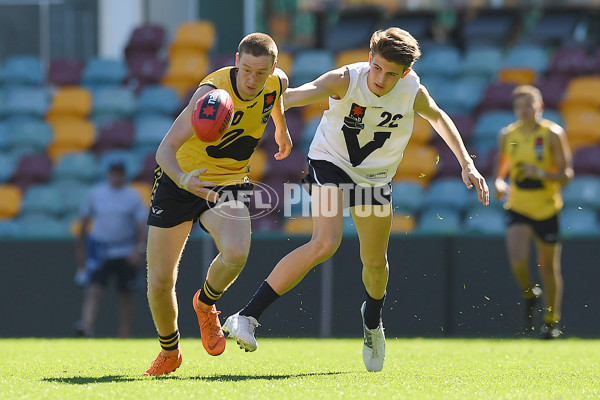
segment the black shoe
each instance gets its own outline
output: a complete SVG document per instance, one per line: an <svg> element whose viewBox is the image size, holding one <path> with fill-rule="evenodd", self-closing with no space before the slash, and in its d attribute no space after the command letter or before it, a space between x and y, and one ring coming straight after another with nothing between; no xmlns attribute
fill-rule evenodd
<svg viewBox="0 0 600 400"><path fill-rule="evenodd" d="M78 321L74 324L75 336L75 337L86 338L92 337L94 333L84 328L81 322L82 321Z"/></svg>
<svg viewBox="0 0 600 400"><path fill-rule="evenodd" d="M562 333L559 328L556 324L545 323L540 329L540 332L542 336L542 339L549 340L558 338Z"/></svg>

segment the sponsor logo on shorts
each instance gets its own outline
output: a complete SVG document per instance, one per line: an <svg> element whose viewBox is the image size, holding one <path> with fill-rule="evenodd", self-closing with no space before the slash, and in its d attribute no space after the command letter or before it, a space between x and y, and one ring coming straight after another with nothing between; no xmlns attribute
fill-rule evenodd
<svg viewBox="0 0 600 400"><path fill-rule="evenodd" d="M157 206L151 206L151 211L152 215L158 216L163 213L164 210L161 208Z"/></svg>

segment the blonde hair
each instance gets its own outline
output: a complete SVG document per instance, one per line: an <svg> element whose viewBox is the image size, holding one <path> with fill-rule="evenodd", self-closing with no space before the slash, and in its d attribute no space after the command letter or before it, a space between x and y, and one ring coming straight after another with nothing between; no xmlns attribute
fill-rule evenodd
<svg viewBox="0 0 600 400"><path fill-rule="evenodd" d="M250 54L256 57L268 55L272 57L273 62L277 59L278 53L278 49L276 43L269 35L262 33L253 33L244 37L238 45L238 52L241 56L243 53Z"/></svg>
<svg viewBox="0 0 600 400"><path fill-rule="evenodd" d="M422 55L417 40L408 32L402 29L395 27L391 27L385 30L379 30L373 33L370 42L370 50L373 55L379 55L387 61L406 66L408 69Z"/></svg>
<svg viewBox="0 0 600 400"><path fill-rule="evenodd" d="M524 96L528 96L533 100L534 105L543 106L543 98L540 90L534 86L528 85L522 85L515 88L512 93L512 98L514 102L518 97Z"/></svg>

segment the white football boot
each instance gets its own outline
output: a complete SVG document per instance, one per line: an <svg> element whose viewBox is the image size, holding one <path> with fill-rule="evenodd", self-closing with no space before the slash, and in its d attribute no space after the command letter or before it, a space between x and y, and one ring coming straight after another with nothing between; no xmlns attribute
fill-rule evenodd
<svg viewBox="0 0 600 400"><path fill-rule="evenodd" d="M378 372L382 370L384 364L385 358L386 343L383 325L382 321L376 329L368 329L364 320L364 313L366 305L365 301L361 307L361 314L363 325L364 336L363 357L366 369L370 372Z"/></svg>
<svg viewBox="0 0 600 400"><path fill-rule="evenodd" d="M222 327L223 331L228 333L228 336L234 338L237 342L241 349L243 349L247 352L254 352L257 348L257 343L254 336L256 327L260 325L257 320L253 317L239 315L239 312L228 317Z"/></svg>

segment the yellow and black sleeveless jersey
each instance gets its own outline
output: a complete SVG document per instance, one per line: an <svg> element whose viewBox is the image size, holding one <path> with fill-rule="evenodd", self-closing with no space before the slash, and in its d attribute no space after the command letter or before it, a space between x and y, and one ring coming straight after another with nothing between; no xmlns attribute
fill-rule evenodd
<svg viewBox="0 0 600 400"><path fill-rule="evenodd" d="M556 215L563 206L560 183L544 179L523 177L523 165L530 164L547 171L552 171L553 165L550 142L551 128L558 125L548 120L542 120L533 132L523 133L521 127L521 123L517 121L507 127L507 132L504 138L502 152L510 162L510 192L507 207L513 211L535 220L544 220Z"/></svg>
<svg viewBox="0 0 600 400"><path fill-rule="evenodd" d="M270 115L277 100L281 94L282 85L278 75L270 75L263 89L258 96L251 100L245 101L240 98L235 84L236 78L236 67L225 67L210 74L199 85L207 85L225 90L231 95L234 105L234 112L231 125L227 132L219 140L209 143L201 141L194 135L184 143L178 151L176 156L180 166L185 173L202 168L207 168L206 173L201 176L201 180L214 182L219 185L244 183L244 177L249 173L249 161L263 133Z"/></svg>

